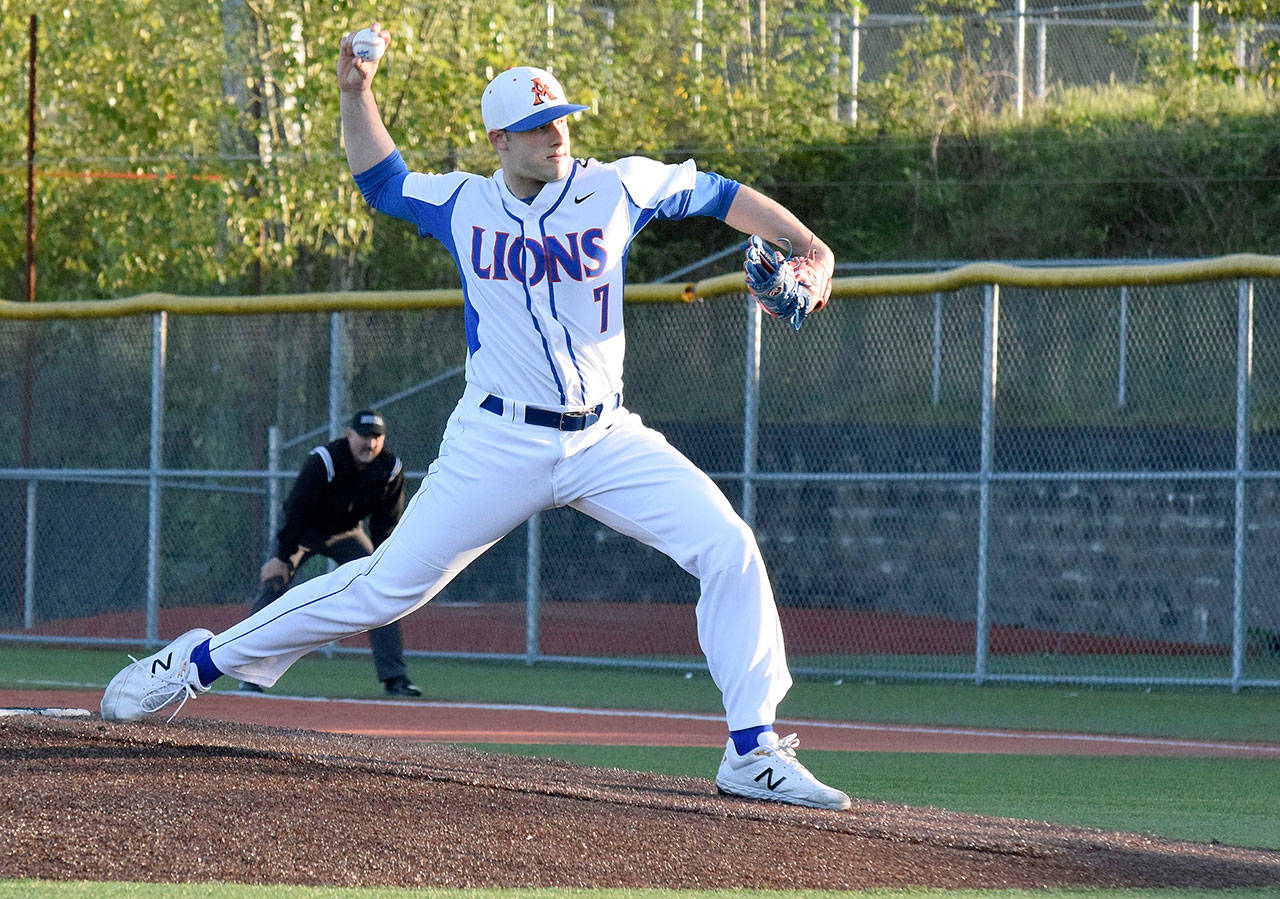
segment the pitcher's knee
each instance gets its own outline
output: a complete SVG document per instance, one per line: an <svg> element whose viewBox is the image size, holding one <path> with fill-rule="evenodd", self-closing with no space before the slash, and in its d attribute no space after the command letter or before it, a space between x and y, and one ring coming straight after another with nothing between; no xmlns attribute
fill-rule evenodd
<svg viewBox="0 0 1280 899"><path fill-rule="evenodd" d="M713 533L709 534L697 558L698 570L701 575L727 570L746 570L763 566L761 555L754 535L749 527L740 520L726 522Z"/></svg>

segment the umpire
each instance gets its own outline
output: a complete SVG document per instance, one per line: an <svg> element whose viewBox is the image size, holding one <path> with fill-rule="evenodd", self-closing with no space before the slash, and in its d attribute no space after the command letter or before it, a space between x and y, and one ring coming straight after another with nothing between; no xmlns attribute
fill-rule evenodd
<svg viewBox="0 0 1280 899"><path fill-rule="evenodd" d="M404 511L404 478L402 462L386 448L386 428L383 416L375 410L361 410L351 419L344 437L310 451L284 504L285 520L278 533L276 554L260 568L261 585L253 603L252 612L258 611L285 593L298 569L313 555L323 555L340 564L368 556L389 536ZM389 696L419 697L422 692L408 679L401 632L397 621L368 632L377 675ZM241 690L261 693L261 687L242 681ZM361 525L366 517L369 522L368 534Z"/></svg>

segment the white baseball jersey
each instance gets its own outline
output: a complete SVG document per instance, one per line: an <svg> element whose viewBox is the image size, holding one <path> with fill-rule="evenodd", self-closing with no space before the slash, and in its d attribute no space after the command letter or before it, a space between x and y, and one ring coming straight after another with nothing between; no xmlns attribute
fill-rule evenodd
<svg viewBox="0 0 1280 899"><path fill-rule="evenodd" d="M623 297L626 256L631 241L649 221L706 215L724 219L739 184L696 169L692 160L673 166L636 156L609 163L577 159L566 179L548 184L528 203L512 195L499 170L491 178L463 172L440 175L409 172L397 152L383 161L355 178L370 205L387 214L413 222L422 235L437 238L453 256L462 279L468 347L467 381L491 394L532 405L556 409L587 409L622 391L624 347Z"/></svg>
<svg viewBox="0 0 1280 899"><path fill-rule="evenodd" d="M296 586L280 599L210 640L209 657L220 671L269 687L301 655L336 639L393 622L429 600L497 540L543 509L569 506L665 553L700 582L696 628L712 676L722 692L730 730L770 725L790 682L778 614L755 537L710 478L621 404L623 353L623 278L628 244L648 221L700 214L724 217L738 184L696 171L692 162L672 166L637 157L610 164L577 160L567 178L547 184L529 204L511 194L501 176L410 174L395 153L356 179L365 196L378 209L413 222L448 247L462 275L468 348L467 386L445 429L439 453L395 530L373 555ZM580 417L549 414L547 410L594 412Z"/></svg>

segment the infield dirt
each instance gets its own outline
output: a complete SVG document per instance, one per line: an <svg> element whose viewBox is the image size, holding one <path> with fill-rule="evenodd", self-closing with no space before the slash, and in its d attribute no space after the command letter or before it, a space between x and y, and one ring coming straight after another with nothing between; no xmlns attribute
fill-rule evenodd
<svg viewBox="0 0 1280 899"><path fill-rule="evenodd" d="M1280 885L1280 852L1253 850L857 801L846 813L759 804L718 796L712 782L482 753L457 746L182 718L172 723L105 724L98 719L0 718L0 877L175 882L219 881L350 886L488 886L850 889L878 886L997 887L1097 886L1208 887Z"/></svg>

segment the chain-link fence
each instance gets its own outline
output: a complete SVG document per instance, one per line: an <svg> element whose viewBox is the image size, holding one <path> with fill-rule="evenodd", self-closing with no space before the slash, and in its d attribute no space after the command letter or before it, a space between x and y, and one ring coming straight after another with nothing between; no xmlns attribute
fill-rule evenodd
<svg viewBox="0 0 1280 899"><path fill-rule="evenodd" d="M1280 561L1280 281L1227 279L1159 284L1153 266L1115 285L1042 287L877 288L869 282L930 276L844 279L832 304L797 333L765 318L740 295L692 303L630 303L627 403L711 474L754 527L773 578L794 671L830 675L1280 686L1280 611L1271 593ZM167 313L11 322L0 333L0 415L11 440L0 446L0 640L160 643L196 623L218 630L244 616L284 493L306 453L358 406L380 405L416 490L462 386L463 335L456 308L219 316ZM693 611L698 585L668 559L579 513L548 511L507 537L403 624L408 651L673 666L699 666ZM355 637L336 651L363 651Z"/></svg>
<svg viewBox="0 0 1280 899"><path fill-rule="evenodd" d="M1051 91L1077 87L1138 84L1150 80L1152 66L1168 66L1180 57L1189 72L1205 66L1221 45L1228 60L1213 59L1215 72L1227 64L1234 68L1236 86L1243 87L1266 70L1269 49L1280 36L1280 25L1270 22L1232 20L1192 1L1173 16L1162 14L1146 0L1116 0L1109 2L1043 5L1019 1L987 15L958 16L953 18L920 16L910 3L867 4L868 12L832 16L830 24L838 54L836 91L847 98L838 104L839 118L857 119L859 94L907 64L908 71L930 52L947 58L958 70L966 54L974 76L991 81L991 100L1022 115L1025 102L1047 100ZM965 49L949 45L945 38L950 22L961 24Z"/></svg>

